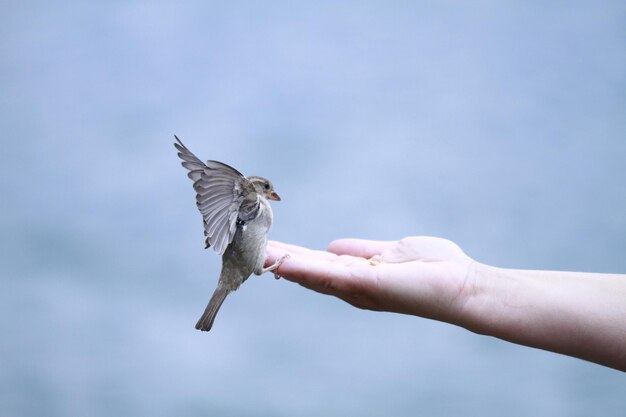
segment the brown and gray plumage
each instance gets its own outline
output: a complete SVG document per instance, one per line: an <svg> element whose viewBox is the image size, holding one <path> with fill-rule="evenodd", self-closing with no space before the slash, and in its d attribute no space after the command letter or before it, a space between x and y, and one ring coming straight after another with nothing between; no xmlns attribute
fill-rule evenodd
<svg viewBox="0 0 626 417"><path fill-rule="evenodd" d="M285 258L280 259L268 268L263 268L266 257L265 250L267 240L266 236L272 226L273 214L268 200L281 201L274 189L272 183L266 179L255 176L245 177L237 170L221 162L209 160L205 164L200 160L175 136L178 155L183 161L182 166L189 170L188 176L193 182L193 186L196 192L196 204L203 217L206 248L211 247L222 256L222 268L217 286L203 314L196 324L195 328L206 332L211 329L217 312L228 294L234 291L253 273L257 275L276 270Z"/></svg>

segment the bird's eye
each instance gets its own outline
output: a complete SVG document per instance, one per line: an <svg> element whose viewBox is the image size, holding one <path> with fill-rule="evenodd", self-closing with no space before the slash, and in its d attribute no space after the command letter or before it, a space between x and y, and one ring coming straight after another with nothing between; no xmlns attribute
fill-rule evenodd
<svg viewBox="0 0 626 417"><path fill-rule="evenodd" d="M267 183L264 184L264 189L267 190L271 189L270 188L270 185Z"/></svg>

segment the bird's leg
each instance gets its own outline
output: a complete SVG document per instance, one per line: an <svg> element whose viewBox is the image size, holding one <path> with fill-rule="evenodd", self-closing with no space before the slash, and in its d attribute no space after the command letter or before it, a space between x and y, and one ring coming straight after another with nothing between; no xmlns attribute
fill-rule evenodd
<svg viewBox="0 0 626 417"><path fill-rule="evenodd" d="M284 260L288 259L291 256L288 254L284 254L284 255L273 263L273 264L266 268L263 268L260 275L266 272L273 272L276 279L279 279L280 277L277 272L277 270Z"/></svg>

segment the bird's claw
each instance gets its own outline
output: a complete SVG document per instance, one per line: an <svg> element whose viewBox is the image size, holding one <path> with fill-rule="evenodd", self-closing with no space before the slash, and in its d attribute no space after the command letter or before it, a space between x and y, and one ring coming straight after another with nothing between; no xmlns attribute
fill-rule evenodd
<svg viewBox="0 0 626 417"><path fill-rule="evenodd" d="M277 271L280 266L284 261L285 260L289 258L291 256L288 254L284 254L284 255L268 267L263 269L262 273L269 272L273 272L274 275L277 280L281 278Z"/></svg>

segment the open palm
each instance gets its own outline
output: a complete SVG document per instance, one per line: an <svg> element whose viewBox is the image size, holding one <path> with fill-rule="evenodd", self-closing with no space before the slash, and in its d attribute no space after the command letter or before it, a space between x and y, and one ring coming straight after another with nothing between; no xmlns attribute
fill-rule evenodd
<svg viewBox="0 0 626 417"><path fill-rule="evenodd" d="M376 241L357 239L343 239L332 242L327 251L320 251L274 241L270 241L267 248L269 264L286 253L291 256L282 264L278 271L279 275L318 292L336 296L357 307L379 311L390 311L421 316L446 321L457 319L462 310L472 279L470 272L473 261L454 243L444 239L432 237L409 237L396 241Z"/></svg>

